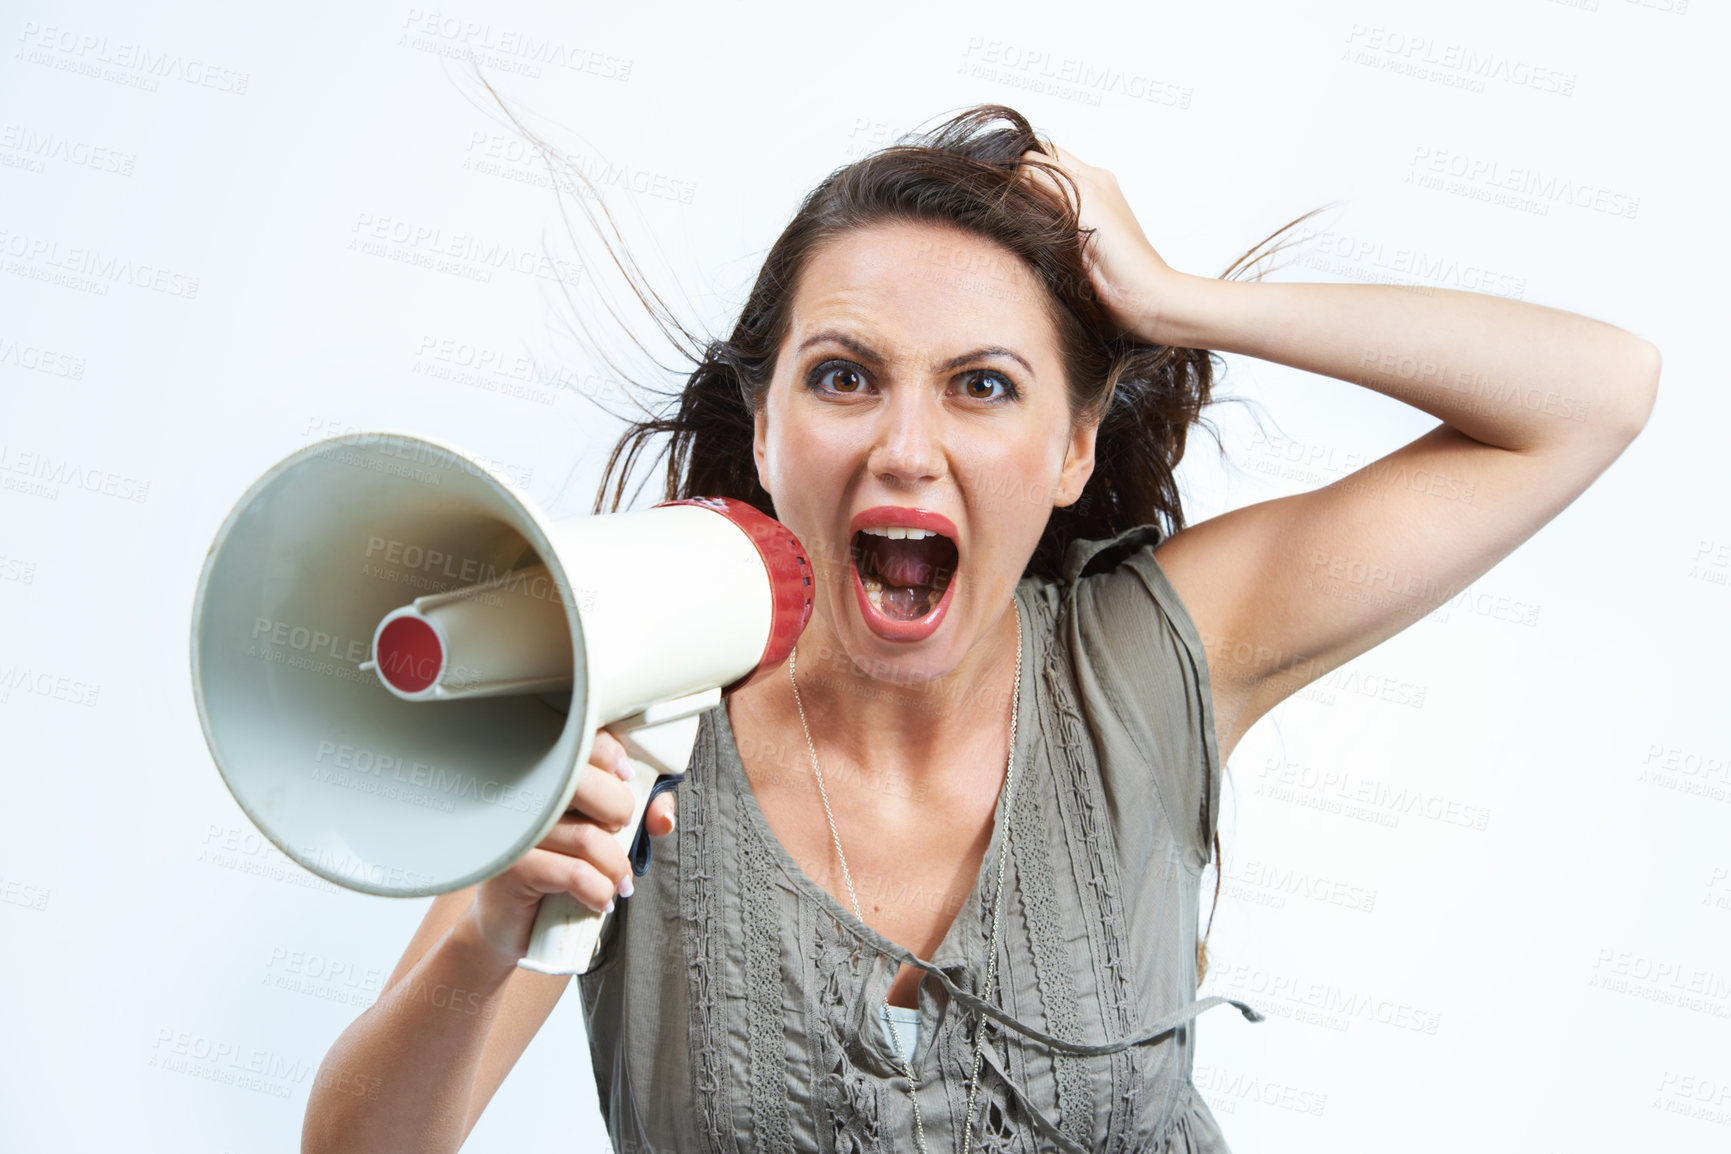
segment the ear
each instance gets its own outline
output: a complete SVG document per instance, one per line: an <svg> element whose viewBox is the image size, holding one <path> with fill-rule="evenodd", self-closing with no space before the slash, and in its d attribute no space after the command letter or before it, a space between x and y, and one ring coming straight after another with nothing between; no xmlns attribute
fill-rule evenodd
<svg viewBox="0 0 1731 1154"><path fill-rule="evenodd" d="M767 400L758 408L754 416L753 454L759 482L766 492L770 493L773 501L773 491L768 482L766 467L766 446L768 407Z"/></svg>
<svg viewBox="0 0 1731 1154"><path fill-rule="evenodd" d="M1098 421L1091 421L1074 426L1066 448L1066 458L1057 483L1054 488L1053 503L1054 507L1069 506L1079 499L1094 470Z"/></svg>

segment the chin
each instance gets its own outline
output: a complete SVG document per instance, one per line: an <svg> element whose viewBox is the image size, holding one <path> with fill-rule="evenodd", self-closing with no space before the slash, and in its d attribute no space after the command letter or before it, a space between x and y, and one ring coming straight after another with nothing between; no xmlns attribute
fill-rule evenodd
<svg viewBox="0 0 1731 1154"><path fill-rule="evenodd" d="M904 635L885 637L885 620L868 616L869 609L864 607L856 578L851 589L845 589L839 599L836 633L854 666L873 680L912 688L948 677L964 662L973 641L972 598L953 582L941 618L920 620L922 635L910 640Z"/></svg>

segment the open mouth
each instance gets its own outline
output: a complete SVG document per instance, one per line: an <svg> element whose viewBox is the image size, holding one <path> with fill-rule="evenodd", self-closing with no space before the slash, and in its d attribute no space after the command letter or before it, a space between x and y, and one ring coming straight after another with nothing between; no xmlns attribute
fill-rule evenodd
<svg viewBox="0 0 1731 1154"><path fill-rule="evenodd" d="M879 526L863 528L853 535L851 552L858 578L870 607L889 622L917 622L927 617L941 605L955 573L959 555L955 542L937 531L910 527Z"/></svg>

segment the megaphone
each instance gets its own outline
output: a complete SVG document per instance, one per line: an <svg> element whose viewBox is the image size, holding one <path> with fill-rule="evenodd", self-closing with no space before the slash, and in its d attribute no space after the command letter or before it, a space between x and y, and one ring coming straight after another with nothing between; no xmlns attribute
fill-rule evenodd
<svg viewBox="0 0 1731 1154"><path fill-rule="evenodd" d="M410 897L447 893L497 876L540 842L568 809L598 728L617 734L635 764L635 811L619 838L629 849L657 780L676 780L689 762L701 712L785 659L811 616L811 567L799 540L778 522L740 501L716 497L674 501L631 512L554 521L482 459L441 441L384 432L347 434L312 444L279 462L254 483L226 517L205 559L194 600L191 653L193 692L204 736L225 784L250 820L290 859L334 884L369 894ZM567 893L544 896L523 967L552 975L582 973L592 961L602 920Z"/></svg>

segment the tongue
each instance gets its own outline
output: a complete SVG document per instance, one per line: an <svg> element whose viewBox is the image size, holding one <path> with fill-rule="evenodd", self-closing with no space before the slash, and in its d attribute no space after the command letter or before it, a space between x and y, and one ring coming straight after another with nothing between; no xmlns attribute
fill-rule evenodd
<svg viewBox="0 0 1731 1154"><path fill-rule="evenodd" d="M910 587L886 585L879 600L886 616L900 620L914 620L928 612L928 586Z"/></svg>
<svg viewBox="0 0 1731 1154"><path fill-rule="evenodd" d="M922 592L914 587L930 586L936 579L938 554L944 546L935 536L917 540L902 539L896 540L867 534L864 545L871 553L872 568L886 586L885 601L900 587L910 592Z"/></svg>

